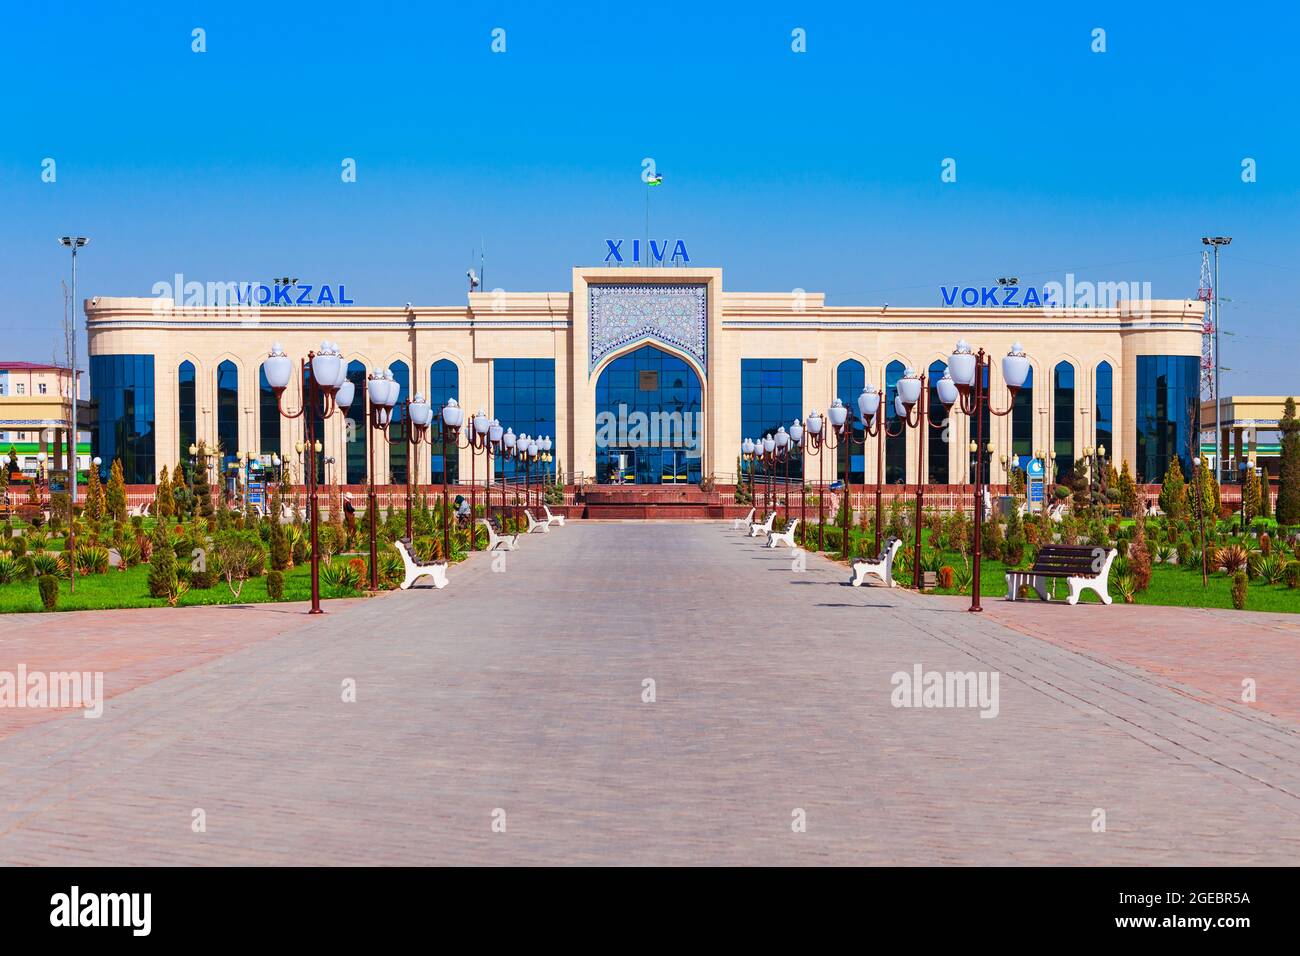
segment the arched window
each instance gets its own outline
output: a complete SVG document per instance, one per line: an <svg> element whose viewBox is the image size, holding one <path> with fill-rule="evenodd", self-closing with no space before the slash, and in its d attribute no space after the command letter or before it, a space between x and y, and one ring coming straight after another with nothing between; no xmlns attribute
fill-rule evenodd
<svg viewBox="0 0 1300 956"><path fill-rule="evenodd" d="M788 429L795 419L803 420L806 413L802 393L803 362L799 359L772 359L752 358L741 360L741 402L742 436L757 441L769 434L775 434L782 425ZM789 476L802 478L805 459L793 457L788 460ZM756 476L764 475L766 466L760 459L748 465ZM771 469L784 478L787 462L775 467ZM808 458L809 466L815 466L815 462Z"/></svg>
<svg viewBox="0 0 1300 956"><path fill-rule="evenodd" d="M389 482L393 484L404 484L408 481L406 434L407 424L405 402L410 396L409 389L409 370L406 363L400 360L394 362L389 366L396 381L399 385L398 400L392 411L392 420L388 430L391 441L389 448Z"/></svg>
<svg viewBox="0 0 1300 956"><path fill-rule="evenodd" d="M450 399L460 400L458 385L458 368L452 360L443 359L432 364L430 372L430 391L428 399L434 410L434 422L440 422L442 406ZM431 483L440 484L443 480L444 460L448 469L447 480L452 483L458 481L458 455L455 445L449 444L445 451L440 438L432 436L440 435L441 428L430 428L432 463L430 477ZM464 409L464 421L467 426L472 424L473 409Z"/></svg>
<svg viewBox="0 0 1300 956"><path fill-rule="evenodd" d="M196 369L193 363L187 360L180 364L178 371L179 425L179 454L178 461L189 464L189 446L197 441Z"/></svg>
<svg viewBox="0 0 1300 956"><path fill-rule="evenodd" d="M239 431L239 410L238 371L234 361L226 360L219 364L216 375L217 381L217 399L216 403L217 437L220 453L221 475L225 474L227 462L233 461L240 448Z"/></svg>
<svg viewBox="0 0 1300 956"><path fill-rule="evenodd" d="M702 406L702 385L693 368L681 357L648 344L612 360L602 371L596 384L596 473L600 480L619 479L651 484L699 483L702 475L699 443Z"/></svg>
<svg viewBox="0 0 1300 956"><path fill-rule="evenodd" d="M949 428L934 428L925 423L923 431L928 434L926 451L928 483L945 484L949 483ZM941 360L936 360L929 366L928 375L930 393L927 398L931 421L937 422L946 419L944 407L934 391L934 384L942 378L947 369L946 363Z"/></svg>
<svg viewBox="0 0 1300 956"><path fill-rule="evenodd" d="M1024 386L1019 390L1013 403L1012 414L1012 445L1011 449L1013 456L1029 456L1033 454L1033 370L1031 366Z"/></svg>
<svg viewBox="0 0 1300 956"><path fill-rule="evenodd" d="M1054 372L1053 405L1053 449L1056 455L1053 478L1058 481L1072 472L1074 464L1075 432L1074 427L1075 369L1067 360L1056 364Z"/></svg>
<svg viewBox="0 0 1300 956"><path fill-rule="evenodd" d="M849 483L864 483L864 467L863 424L859 419L858 398L865 385L865 369L861 362L850 359L840 363L837 369L836 395L850 412L850 420L853 424L853 447L843 443L839 448L836 477L843 476L847 458L849 470Z"/></svg>
<svg viewBox="0 0 1300 956"><path fill-rule="evenodd" d="M906 429L900 429L900 434L885 437L885 484L904 483L906 475ZM895 360L886 367L884 410L882 422L896 419L894 406L897 393L897 383L903 376L906 367L902 362Z"/></svg>
<svg viewBox="0 0 1300 956"><path fill-rule="evenodd" d="M1097 366L1095 384L1095 406L1096 442L1098 446L1104 447L1108 456L1114 455L1113 439L1113 370L1109 362L1103 361Z"/></svg>
<svg viewBox="0 0 1300 956"><path fill-rule="evenodd" d="M346 432L346 484L366 484L368 471L367 442L369 440L367 379L366 368L362 362L355 360L348 363L347 379L354 385L354 398L346 413L351 426Z"/></svg>
<svg viewBox="0 0 1300 956"><path fill-rule="evenodd" d="M281 419L275 394L269 385L263 366L259 366L259 421L261 435L259 453L264 455L281 454L280 428Z"/></svg>

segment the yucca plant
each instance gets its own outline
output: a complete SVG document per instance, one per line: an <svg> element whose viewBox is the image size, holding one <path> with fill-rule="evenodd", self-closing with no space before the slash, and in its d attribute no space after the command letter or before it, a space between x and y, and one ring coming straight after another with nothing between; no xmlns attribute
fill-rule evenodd
<svg viewBox="0 0 1300 956"><path fill-rule="evenodd" d="M953 580L955 586L960 593L965 593L969 591L971 587L973 575L972 569L967 564L954 569Z"/></svg>
<svg viewBox="0 0 1300 956"><path fill-rule="evenodd" d="M1251 556L1248 566L1248 573L1251 578L1263 580L1270 584L1277 584L1283 581L1285 573L1285 564L1277 554L1270 554L1259 553Z"/></svg>
<svg viewBox="0 0 1300 956"><path fill-rule="evenodd" d="M389 589L396 587L401 583L405 575L405 567L399 554L394 550L386 550L379 558L379 578L382 586Z"/></svg>
<svg viewBox="0 0 1300 956"><path fill-rule="evenodd" d="M140 546L138 542L133 540L124 542L117 549L122 560L122 566L123 569L135 566L140 563L142 556Z"/></svg>
<svg viewBox="0 0 1300 956"><path fill-rule="evenodd" d="M361 576L356 569L347 561L340 559L334 560L322 561L320 565L320 580L336 596L355 593L361 588Z"/></svg>
<svg viewBox="0 0 1300 956"><path fill-rule="evenodd" d="M18 559L8 555L4 555L0 557L0 585L12 583L20 574L20 567Z"/></svg>
<svg viewBox="0 0 1300 956"><path fill-rule="evenodd" d="M1136 582L1132 574L1127 572L1113 578L1115 587L1125 603L1130 604L1134 603L1136 591Z"/></svg>
<svg viewBox="0 0 1300 956"><path fill-rule="evenodd" d="M67 575L67 569L66 565L60 556L50 552L34 554L32 558L34 571L37 576L51 575L62 577Z"/></svg>
<svg viewBox="0 0 1300 956"><path fill-rule="evenodd" d="M1217 560L1219 568L1232 575L1245 569L1249 559L1249 553L1243 545L1233 543L1217 550Z"/></svg>
<svg viewBox="0 0 1300 956"><path fill-rule="evenodd" d="M86 574L99 574L106 573L109 567L109 552L107 548L97 545L78 548L75 555L76 566L79 573Z"/></svg>

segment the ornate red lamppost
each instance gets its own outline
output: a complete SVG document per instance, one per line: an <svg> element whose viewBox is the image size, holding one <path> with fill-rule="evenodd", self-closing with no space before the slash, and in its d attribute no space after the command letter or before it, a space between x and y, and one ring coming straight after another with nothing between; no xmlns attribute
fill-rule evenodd
<svg viewBox="0 0 1300 956"><path fill-rule="evenodd" d="M949 362L948 373L936 386L936 395L949 411L955 406L975 421L977 449L985 445L982 413L986 408L990 414L1001 417L1011 413L1018 392L1028 378L1030 363L1021 345L1016 342L1002 361L1002 370L1010 395L1010 401L1004 411L991 407L988 391L991 383L991 358L981 349L975 354L963 339L958 342ZM971 612L980 612L980 584L983 508L983 499L987 477L983 472L983 454L977 454L975 463L973 552L972 593Z"/></svg>
<svg viewBox="0 0 1300 956"><path fill-rule="evenodd" d="M824 520L825 504L824 451L834 451L839 448L843 432L848 420L848 410L837 397L828 410L827 418L831 427L827 431L821 414L815 410L809 413L805 422L806 445L810 454L816 454L819 465L818 494L818 551L824 550Z"/></svg>
<svg viewBox="0 0 1300 956"><path fill-rule="evenodd" d="M501 438L499 450L501 459L501 494L502 508L501 515L503 523L508 505L507 497L508 487L506 472L506 462L519 460L519 440L511 428L507 428Z"/></svg>
<svg viewBox="0 0 1300 956"><path fill-rule="evenodd" d="M909 369L898 383L898 393L895 400L896 410L907 427L917 428L917 478L914 526L913 571L913 585L919 592L923 582L921 564L925 474L925 450L928 443L928 434L925 426L936 429L943 429L947 422L947 415L937 423L933 421L929 410L927 376L923 373L918 374Z"/></svg>
<svg viewBox="0 0 1300 956"><path fill-rule="evenodd" d="M454 398L449 398L442 407L440 417L444 455L448 447L459 448L459 435L463 420L463 412ZM443 555L443 560L449 567L451 562L450 519L448 496L449 468L444 460L442 491Z"/></svg>
<svg viewBox="0 0 1300 956"><path fill-rule="evenodd" d="M805 477L803 467L805 458L806 432L802 422L796 418L792 422L787 433L789 437L785 469L787 486L786 491L786 506L788 515L789 473L789 459L797 453L800 461L800 504L801 508L800 519L801 534L806 532L806 496L804 492L804 485Z"/></svg>
<svg viewBox="0 0 1300 956"><path fill-rule="evenodd" d="M388 431L392 421L392 412L400 394L400 384L396 382L390 369L376 369L367 378L367 394L369 401L369 427L371 431L371 439L368 443L369 468L368 475L367 510L370 578L370 590L378 591L377 548L377 499L375 481L375 448L381 435L388 442Z"/></svg>
<svg viewBox="0 0 1300 956"><path fill-rule="evenodd" d="M404 440L407 455L406 538L413 543L413 488L418 482L418 457L413 456L413 449L424 443L432 417L432 407L423 395L417 393L413 398L408 398L405 403L408 425L404 430ZM389 429L384 429L384 435L391 442Z"/></svg>
<svg viewBox="0 0 1300 956"><path fill-rule="evenodd" d="M470 450L471 466L470 502L469 550L476 550L476 539L474 525L476 510L476 483L475 464L479 452L484 452L489 469L485 474L490 476L491 448L490 432L493 425L481 408L473 417L466 438L466 447ZM486 478L485 480L485 501L486 499ZM446 462L444 462L444 473L446 468Z"/></svg>
<svg viewBox="0 0 1300 956"><path fill-rule="evenodd" d="M287 412L283 406L283 397L292 375L293 364L280 345L274 344L263 366L267 381L275 396L279 414L288 419L304 417L308 497L309 506L311 562L311 607L308 614L324 613L320 605L318 528L319 522L318 487L315 463L316 431L314 411L320 408L322 420L328 419L339 406L337 400L346 382L346 368L336 343L324 342L318 351L310 352L300 363L304 391L298 412Z"/></svg>
<svg viewBox="0 0 1300 956"><path fill-rule="evenodd" d="M866 436L877 437L877 457L875 491L875 515L874 546L876 553L880 552L883 517L882 494L884 440L904 434L907 428L920 428L923 422L937 428L943 427L942 423L935 425L930 419L924 399L926 376L908 368L897 384L894 405L897 428L890 428L887 414L880 414L884 388L878 389L872 384L867 384L858 399L859 410L863 417ZM921 429L918 433L918 461L913 550L913 585L919 591L922 583L920 564L924 482L924 449L927 438L925 431Z"/></svg>
<svg viewBox="0 0 1300 956"><path fill-rule="evenodd" d="M754 480L755 461L758 451L759 443L747 438L742 441L741 452L742 468L748 463L748 477L749 499L752 506L756 507L756 502L754 498ZM744 481L745 476L743 473L740 477Z"/></svg>

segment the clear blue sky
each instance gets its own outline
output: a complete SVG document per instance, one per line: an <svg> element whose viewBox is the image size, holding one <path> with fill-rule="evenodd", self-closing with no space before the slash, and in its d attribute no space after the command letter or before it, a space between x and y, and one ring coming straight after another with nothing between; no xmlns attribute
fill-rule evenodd
<svg viewBox="0 0 1300 956"><path fill-rule="evenodd" d="M59 332L67 257L55 237L72 231L93 237L80 262L78 295L142 295L177 272L201 281L255 280L283 274L345 286L359 304L462 303L471 253L486 239L489 288L563 290L570 266L600 261L606 237L643 235L645 191L640 160L653 156L666 184L653 192L653 234L686 239L695 265L721 265L729 289L825 291L831 304L939 304L938 286L1016 275L1036 284L1051 280L1150 281L1157 298L1195 295L1203 233L1235 237L1223 263L1226 393L1297 390L1300 108L1294 52L1300 17L1293 5L1082 3L993 5L744 3L705 11L697 4L23 3L9 6L0 40L0 358L48 360ZM1258 161L1258 183L1241 182L1242 158ZM939 182L944 157L957 160L957 183ZM357 160L358 182L341 183L342 158ZM191 53L192 28L207 30L207 53ZM493 28L505 28L507 53L490 52ZM807 53L791 52L793 28L807 30ZM1093 28L1105 28L1107 53L1091 53ZM57 160L57 183L40 181L45 157Z"/></svg>

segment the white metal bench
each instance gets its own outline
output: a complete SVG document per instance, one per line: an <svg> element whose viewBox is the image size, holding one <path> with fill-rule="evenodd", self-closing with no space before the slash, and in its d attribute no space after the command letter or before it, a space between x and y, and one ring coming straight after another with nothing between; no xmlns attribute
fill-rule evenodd
<svg viewBox="0 0 1300 956"><path fill-rule="evenodd" d="M856 588L863 585L866 575L872 574L881 579L886 586L892 588L897 586L892 576L892 565L895 557L903 542L896 538L890 538L885 543L884 548L879 556L873 560L859 559L852 562L852 571L849 583Z"/></svg>
<svg viewBox="0 0 1300 956"><path fill-rule="evenodd" d="M544 504L543 509L545 513L548 525L564 526L565 522L565 516L553 514L550 510L548 506Z"/></svg>
<svg viewBox="0 0 1300 956"><path fill-rule="evenodd" d="M151 508L150 502L138 505L132 506L128 508L128 518L139 517L145 517L149 515Z"/></svg>
<svg viewBox="0 0 1300 956"><path fill-rule="evenodd" d="M771 533L776 516L776 511L770 512L764 522L760 524L755 522L750 523L749 537L753 538L757 537L761 534L765 535Z"/></svg>
<svg viewBox="0 0 1300 956"><path fill-rule="evenodd" d="M404 579L400 586L402 590L409 589L416 580L426 576L432 578L436 589L445 588L448 583L446 562L433 562L426 564L415 561L404 540L398 539L394 544L402 558L405 572Z"/></svg>
<svg viewBox="0 0 1300 956"><path fill-rule="evenodd" d="M528 525L525 533L532 533L536 532L547 533L550 527L549 521L543 520L539 521L529 509L524 509L524 513L527 519Z"/></svg>
<svg viewBox="0 0 1300 956"><path fill-rule="evenodd" d="M799 518L795 517L788 525L783 533L769 532L767 543L767 547L771 549L776 548L778 544L784 543L791 548L795 548L794 535L799 523Z"/></svg>
<svg viewBox="0 0 1300 956"><path fill-rule="evenodd" d="M478 523L482 524L488 530L489 544L488 550L518 550L518 534L509 534L499 533L493 523L485 518L478 518Z"/></svg>
<svg viewBox="0 0 1300 956"><path fill-rule="evenodd" d="M1050 578L1064 578L1070 590L1067 603L1075 606L1084 590L1093 590L1106 605L1113 603L1108 591L1108 578L1113 561L1117 554L1115 549L1106 550L1088 545L1072 546L1051 544L1043 546L1031 568L1027 570L1006 572L1005 577L1007 588L1006 600L1014 601L1019 598L1020 589L1025 586L1032 587L1042 601L1051 600L1046 581Z"/></svg>
<svg viewBox="0 0 1300 956"><path fill-rule="evenodd" d="M740 530L747 527L753 523L753 519L755 515L756 509L752 506L743 518L737 518L733 520L733 530Z"/></svg>

